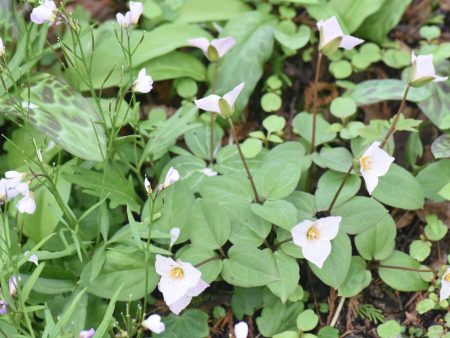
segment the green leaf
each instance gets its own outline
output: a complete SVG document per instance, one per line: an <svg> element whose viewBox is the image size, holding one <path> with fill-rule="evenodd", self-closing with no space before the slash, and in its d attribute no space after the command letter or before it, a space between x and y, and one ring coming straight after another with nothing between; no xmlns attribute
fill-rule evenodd
<svg viewBox="0 0 450 338"><path fill-rule="evenodd" d="M179 11L175 22L188 23L212 21L222 21L231 19L242 13L251 10L246 4L239 0L228 0L225 2L221 0L186 0L183 4Z"/></svg>
<svg viewBox="0 0 450 338"><path fill-rule="evenodd" d="M431 146L431 150L435 158L450 158L450 135L448 134L443 134L433 141L432 145Z"/></svg>
<svg viewBox="0 0 450 338"><path fill-rule="evenodd" d="M213 167L216 171L222 174L238 173L241 175L245 175L245 169L240 158L236 145L228 145L224 147L218 152L217 157L217 164ZM264 156L265 150L263 149L256 157L251 159L247 159L247 164L251 172L260 166L261 160Z"/></svg>
<svg viewBox="0 0 450 338"><path fill-rule="evenodd" d="M427 241L419 240L413 240L411 244L409 249L409 253L411 257L415 259L419 262L423 261L430 255L431 251L431 242Z"/></svg>
<svg viewBox="0 0 450 338"><path fill-rule="evenodd" d="M356 103L352 98L346 97L339 97L335 99L334 99L331 104L330 109L331 114L341 119L345 119L355 114L357 109Z"/></svg>
<svg viewBox="0 0 450 338"><path fill-rule="evenodd" d="M331 204L333 198L341 185L346 174L340 173L330 170L328 170L320 177L315 195L315 201L318 211L323 211L328 209ZM359 191L361 184L361 179L356 175L350 175L342 189L334 205L336 207L340 205L355 195Z"/></svg>
<svg viewBox="0 0 450 338"><path fill-rule="evenodd" d="M194 245L202 246L211 249L219 249L228 239L231 232L231 224L228 215L222 206L212 199L198 199L195 203L191 212L191 216L188 222L191 229L191 240Z"/></svg>
<svg viewBox="0 0 450 338"><path fill-rule="evenodd" d="M282 251L278 250L273 254L275 261L276 266L281 280L270 283L267 286L272 292L274 294L280 298L283 303L286 303L287 299L294 293L298 285L300 276L299 267L296 259L286 255Z"/></svg>
<svg viewBox="0 0 450 338"><path fill-rule="evenodd" d="M296 115L292 123L293 129L294 132L299 135L303 138L310 144L312 140L312 124L313 118L312 114L306 112L302 112ZM336 136L336 132L328 132L328 127L329 129L330 125L320 114L317 116L316 135L316 139L315 144L318 145L332 141Z"/></svg>
<svg viewBox="0 0 450 338"><path fill-rule="evenodd" d="M323 265L322 270L315 265L309 262L307 263L317 277L324 283L334 288L338 288L344 281L348 273L351 262L351 255L352 251L350 239L346 234L340 232L334 240L332 240L332 249L330 254Z"/></svg>
<svg viewBox="0 0 450 338"><path fill-rule="evenodd" d="M448 231L448 227L434 214L430 214L425 217L427 224L424 229L424 233L426 237L430 240L434 241L438 241L444 238Z"/></svg>
<svg viewBox="0 0 450 338"><path fill-rule="evenodd" d="M291 203L284 200L277 200L275 201L265 201L263 205L255 203L251 205L251 209L253 213L267 221L273 224L281 227L286 230L290 231L293 226L297 223L297 209Z"/></svg>
<svg viewBox="0 0 450 338"><path fill-rule="evenodd" d="M184 139L189 150L191 150L194 155L198 157L206 160L210 160L210 151L211 143L210 132L211 130L210 126L203 125L198 127L191 130L184 134ZM214 132L214 142L215 148L220 147L220 143L223 136L223 130L219 126L215 125Z"/></svg>
<svg viewBox="0 0 450 338"><path fill-rule="evenodd" d="M250 204L254 197L250 184L247 178L237 174L233 175L226 175L211 177L206 177L201 184L199 191L202 197L213 199L221 205L232 205L238 203L246 203Z"/></svg>
<svg viewBox="0 0 450 338"><path fill-rule="evenodd" d="M358 251L361 256L368 261L385 259L390 256L395 246L396 228L395 222L389 214L386 214L377 224L369 229L358 234L355 238L355 244Z"/></svg>
<svg viewBox="0 0 450 338"><path fill-rule="evenodd" d="M278 111L281 107L282 105L282 98L278 94L271 92L264 94L261 98L261 106L265 112L274 112Z"/></svg>
<svg viewBox="0 0 450 338"><path fill-rule="evenodd" d="M271 162L264 165L254 173L254 179L257 190L261 198L265 199L274 200L281 199L291 194L295 189L300 179L301 169L301 165L297 162L290 161L288 162Z"/></svg>
<svg viewBox="0 0 450 338"><path fill-rule="evenodd" d="M164 331L157 337L166 338L188 337L197 338L203 338L208 336L209 332L208 319L208 315L204 312L200 310L194 309L188 309L179 316L174 314L170 314L170 315L162 319L166 327Z"/></svg>
<svg viewBox="0 0 450 338"><path fill-rule="evenodd" d="M241 145L241 148L245 158L253 158L257 156L261 151L263 147L262 141L258 139L252 138L248 138L250 139L246 139Z"/></svg>
<svg viewBox="0 0 450 338"><path fill-rule="evenodd" d="M430 164L420 171L416 177L417 181L421 184L423 190L426 198L430 199L436 202L441 202L445 200L442 196L438 194L441 188L450 181L450 159L445 159Z"/></svg>
<svg viewBox="0 0 450 338"><path fill-rule="evenodd" d="M317 211L315 204L314 196L308 193L300 191L295 191L285 199L293 204L297 210L297 219L311 219L315 218Z"/></svg>
<svg viewBox="0 0 450 338"><path fill-rule="evenodd" d="M343 147L334 147L336 148L323 147L318 155L316 152L313 156L313 161L319 166L323 168L329 168L339 172L346 173L352 165L353 157L350 151Z"/></svg>
<svg viewBox="0 0 450 338"><path fill-rule="evenodd" d="M194 265L211 258L217 256L214 251L208 248L194 245L185 246L178 251L175 257L185 262L189 262ZM198 267L202 274L202 279L206 281L207 283L211 283L216 280L222 269L222 262L220 259L210 260L209 262Z"/></svg>
<svg viewBox="0 0 450 338"><path fill-rule="evenodd" d="M274 35L277 41L283 46L292 50L296 50L301 48L305 46L308 42L310 38L311 32L310 28L305 25L301 25L298 29L298 31L292 34L286 32L279 28L275 30Z"/></svg>
<svg viewBox="0 0 450 338"><path fill-rule="evenodd" d="M237 319L242 320L245 315L252 316L254 313L263 303L262 293L263 289L262 287L249 288L245 288L235 287L234 293L231 298L231 305L234 313Z"/></svg>
<svg viewBox="0 0 450 338"><path fill-rule="evenodd" d="M367 17L356 31L355 35L361 38L366 39L380 43L384 42L390 30L397 25L406 9L411 2L411 0L400 0L396 1L384 1L381 7L379 10Z"/></svg>
<svg viewBox="0 0 450 338"><path fill-rule="evenodd" d="M148 273L148 291L151 292L157 285L159 277L156 273L154 266L155 260L154 255L146 262L144 255L141 251L118 251L125 248L121 246L106 251L106 259L100 272L96 278L91 281L91 275L93 266L91 261L84 267L80 277L80 284L88 288L88 292L100 297L108 299L112 299L116 290L117 286L123 284L122 288L117 299L125 302L139 299L145 296L145 274Z"/></svg>
<svg viewBox="0 0 450 338"><path fill-rule="evenodd" d="M299 314L303 311L304 307L303 303L300 302L284 304L278 301L274 305L270 306L265 306L261 312L261 316L256 319L257 326L261 334L265 337L271 337L278 333L281 333L287 330L296 330L296 319Z"/></svg>
<svg viewBox="0 0 450 338"><path fill-rule="evenodd" d="M382 338L394 338L398 337L401 333L402 329L399 323L395 320L389 320L382 324L377 327L377 331L378 335Z"/></svg>
<svg viewBox="0 0 450 338"><path fill-rule="evenodd" d="M428 284L423 280L418 272L389 268L385 268L379 267L379 274L381 278L386 284L395 289L401 291L409 292L425 290L428 288ZM421 268L420 264L408 255L402 252L395 250L390 257L385 260L381 261L381 265L417 269Z"/></svg>
<svg viewBox="0 0 450 338"><path fill-rule="evenodd" d="M90 101L82 96L67 84L50 75L46 74L41 77L38 82L32 85L29 90L24 91L23 98L25 105L29 104L29 108L24 108L28 115L28 119L35 128L45 134L67 151L73 155L86 160L101 161L106 157L106 136L104 130L100 124L102 120L96 109L92 106Z"/></svg>
<svg viewBox="0 0 450 338"><path fill-rule="evenodd" d="M390 167L388 172L383 176L379 178L379 182L372 194L377 200L387 205L407 210L416 210L422 208L425 202L422 188L416 179L410 172L393 163Z"/></svg>
<svg viewBox="0 0 450 338"><path fill-rule="evenodd" d="M350 234L358 234L368 229L377 225L388 213L386 209L381 204L374 200L368 197L354 196L346 202L339 206L335 207L331 210L331 215L336 216L342 216L342 221L340 225L340 230Z"/></svg>
<svg viewBox="0 0 450 338"><path fill-rule="evenodd" d="M247 104L249 98L262 75L264 63L268 60L272 53L273 45L273 29L276 22L275 17L255 11L236 16L228 22L221 34L222 37L229 36L233 37L236 41L236 45L221 59L217 71L217 92L223 94L229 91L241 82L245 82L245 87L235 104L236 112L240 113ZM236 119L239 114L235 114Z"/></svg>
<svg viewBox="0 0 450 338"><path fill-rule="evenodd" d="M432 299L426 298L418 302L416 306L416 311L421 315L430 311L433 310L436 305L436 304Z"/></svg>
<svg viewBox="0 0 450 338"><path fill-rule="evenodd" d="M382 80L372 80L364 81L358 84L351 90L347 94L356 101L357 105L359 106L371 104L387 100L395 100L399 101L402 99L407 83L404 81L393 79L384 79ZM428 88L424 87L419 88L411 88L407 97L407 100L413 102L420 102L431 96Z"/></svg>
<svg viewBox="0 0 450 338"><path fill-rule="evenodd" d="M343 283L339 287L338 292L339 296L349 298L355 296L361 292L365 288L371 283L372 277L370 271L366 270L366 262L361 257L357 256L353 256L351 262L350 268L347 276Z"/></svg>
<svg viewBox="0 0 450 338"><path fill-rule="evenodd" d="M319 320L319 317L315 314L313 310L309 309L307 309L298 315L296 322L297 322L297 328L301 331L310 331L314 329L317 325Z"/></svg>
<svg viewBox="0 0 450 338"><path fill-rule="evenodd" d="M351 63L346 60L338 60L340 61L335 61L331 62L329 66L329 70L333 75L336 79L344 79L348 77L352 74L352 67Z"/></svg>
<svg viewBox="0 0 450 338"><path fill-rule="evenodd" d="M250 287L263 286L280 279L274 256L269 249L261 250L249 245L233 245L228 252L228 259L224 260L223 263L222 276L227 283L237 286L246 287Z"/></svg>
<svg viewBox="0 0 450 338"><path fill-rule="evenodd" d="M387 65L392 68L396 68L398 69L403 68L410 64L410 56L406 51L393 49L389 49L383 54L382 58L383 62Z"/></svg>
<svg viewBox="0 0 450 338"><path fill-rule="evenodd" d="M440 130L450 129L450 99L447 94L450 90L450 79L442 82L434 83L430 86L431 96L419 103L419 106L422 111ZM450 62L443 62L441 66L437 68L436 72L440 75L443 76L450 74Z"/></svg>
<svg viewBox="0 0 450 338"><path fill-rule="evenodd" d="M264 128L270 133L279 132L283 130L286 124L286 120L283 116L272 115L265 118L262 123Z"/></svg>
<svg viewBox="0 0 450 338"><path fill-rule="evenodd" d="M101 323L95 331L93 338L99 338L103 337L109 328L115 307L116 302L121 291L123 287L123 285L119 285L121 286L118 286L116 291L111 299L107 309L105 312L104 316Z"/></svg>

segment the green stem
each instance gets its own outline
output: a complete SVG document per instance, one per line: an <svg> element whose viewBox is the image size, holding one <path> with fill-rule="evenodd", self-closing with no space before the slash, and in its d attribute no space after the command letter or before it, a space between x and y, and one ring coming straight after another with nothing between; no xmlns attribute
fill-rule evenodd
<svg viewBox="0 0 450 338"><path fill-rule="evenodd" d="M210 164L214 164L214 139L215 119L215 113L211 112L210 115ZM211 90L211 94L215 94L216 89L217 75L217 62L213 62L212 65L212 69Z"/></svg>
<svg viewBox="0 0 450 338"><path fill-rule="evenodd" d="M149 196L151 202L150 203L149 216L150 216L148 228L148 235L146 244L145 259L146 272L145 277L145 287L144 302L144 306L143 317L145 320L145 318L147 311L147 306L148 284L148 278L149 270L148 263L150 246L151 232L152 222L154 210L154 204L157 197L153 198Z"/></svg>
<svg viewBox="0 0 450 338"><path fill-rule="evenodd" d="M317 102L318 84L320 72L321 63L322 59L322 53L319 52L318 56L316 69L313 90L314 88L313 95L313 106L312 110L313 116L312 131L312 135L310 147L310 151L311 155L314 151L315 147L316 136L317 114Z"/></svg>
<svg viewBox="0 0 450 338"><path fill-rule="evenodd" d="M211 257L200 262L193 266L197 268L211 261L221 259L221 257L219 256L215 256Z"/></svg>

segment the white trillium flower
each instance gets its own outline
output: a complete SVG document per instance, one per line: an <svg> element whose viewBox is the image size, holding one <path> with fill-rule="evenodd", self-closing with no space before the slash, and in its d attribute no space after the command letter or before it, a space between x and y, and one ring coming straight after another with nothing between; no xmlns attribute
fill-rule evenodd
<svg viewBox="0 0 450 338"><path fill-rule="evenodd" d="M213 94L201 99L195 101L196 106L200 109L210 112L218 113L225 118L229 118L233 114L234 110L234 103L244 87L244 83L241 83L233 89L222 97L217 95Z"/></svg>
<svg viewBox="0 0 450 338"><path fill-rule="evenodd" d="M45 0L42 4L33 9L31 14L30 17L31 21L37 24L41 24L47 21L51 24L50 25L54 23L57 19L58 11L57 7L54 1L50 0Z"/></svg>
<svg viewBox="0 0 450 338"><path fill-rule="evenodd" d="M143 3L130 1L129 5L130 9L131 17L131 23L133 24L137 24L141 15L142 15L143 11Z"/></svg>
<svg viewBox="0 0 450 338"><path fill-rule="evenodd" d="M366 150L362 155L359 160L360 168L361 175L363 176L366 186L368 192L371 195L373 191L376 187L381 176L385 175L388 171L395 158L391 156L386 152L383 149L379 148L381 142L373 142Z"/></svg>
<svg viewBox="0 0 450 338"><path fill-rule="evenodd" d="M155 265L156 271L161 277L158 286L159 291L163 294L164 300L167 305L172 312L178 315L182 310L188 306L194 296L197 296L205 290L209 285L201 277L201 272L191 264L180 261L174 261L173 259L159 255L157 255Z"/></svg>
<svg viewBox="0 0 450 338"><path fill-rule="evenodd" d="M329 217L321 218L315 221L306 220L293 227L291 231L294 243L302 248L304 258L316 265L317 267L321 268L331 252L331 240L337 236L342 217L338 216L331 216Z"/></svg>
<svg viewBox="0 0 450 338"><path fill-rule="evenodd" d="M36 254L33 254L29 257L28 257L28 261L34 263L37 267L38 263L38 258ZM25 251L24 254L24 256L28 256L29 253L29 251Z"/></svg>
<svg viewBox="0 0 450 338"><path fill-rule="evenodd" d="M242 321L238 323L237 323L234 328L235 337L238 338L247 338L249 329L247 323Z"/></svg>
<svg viewBox="0 0 450 338"><path fill-rule="evenodd" d="M153 191L151 185L151 184L147 177L145 176L144 182L144 186L146 191L148 195L151 195Z"/></svg>
<svg viewBox="0 0 450 338"><path fill-rule="evenodd" d="M337 50L340 47L348 50L353 48L358 45L364 42L364 40L354 37L350 35L344 35L340 25L337 20L335 16L334 16L326 20L321 20L317 22L317 26L319 30L320 36L319 51L324 54L330 54Z"/></svg>
<svg viewBox="0 0 450 338"><path fill-rule="evenodd" d="M33 192L29 191L29 192L25 194L23 198L16 204L17 210L21 213L33 214L36 210L36 203L34 199L34 195Z"/></svg>
<svg viewBox="0 0 450 338"><path fill-rule="evenodd" d="M170 229L170 242L169 246L172 247L176 242L179 237L181 232L180 228L176 227Z"/></svg>
<svg viewBox="0 0 450 338"><path fill-rule="evenodd" d="M440 301L446 300L446 299L450 297L450 268L447 268L447 269L444 274L441 281L440 297Z"/></svg>
<svg viewBox="0 0 450 338"><path fill-rule="evenodd" d="M152 90L153 86L153 80L151 76L146 74L146 70L147 69L143 68L139 71L137 78L133 84L132 90L135 92L144 93L148 93Z"/></svg>
<svg viewBox="0 0 450 338"><path fill-rule="evenodd" d="M174 168L172 167L171 166L167 173L165 179L163 183L159 185L158 190L160 191L167 188L171 185L179 180L180 178L179 172Z"/></svg>
<svg viewBox="0 0 450 338"><path fill-rule="evenodd" d="M152 314L146 319L142 322L142 327L153 332L157 334L159 334L165 331L165 324L161 321L161 317L157 314Z"/></svg>
<svg viewBox="0 0 450 338"><path fill-rule="evenodd" d="M413 50L411 56L411 61L412 67L409 82L410 85L414 87L420 87L427 84L431 82L439 82L444 81L448 79L448 77L443 77L436 75L435 70L433 63L433 55L422 55L416 56Z"/></svg>
<svg viewBox="0 0 450 338"><path fill-rule="evenodd" d="M188 40L188 42L191 46L196 47L202 50L205 56L212 62L216 62L221 58L235 45L236 41L231 37L226 37L224 38L214 39L210 42L205 38L196 38Z"/></svg>
<svg viewBox="0 0 450 338"><path fill-rule="evenodd" d="M218 173L210 168L205 168L201 170L201 173L205 175L210 177L217 176L218 174Z"/></svg>
<svg viewBox="0 0 450 338"><path fill-rule="evenodd" d="M0 57L4 55L5 53L5 47L2 39L0 37Z"/></svg>
<svg viewBox="0 0 450 338"><path fill-rule="evenodd" d="M88 330L84 330L80 332L79 337L80 338L92 338L95 334L95 330L92 328Z"/></svg>
<svg viewBox="0 0 450 338"><path fill-rule="evenodd" d="M117 13L116 15L116 19L119 24L122 28L128 28L131 26L132 22L132 16L130 11L129 11L125 13L125 15L121 13Z"/></svg>

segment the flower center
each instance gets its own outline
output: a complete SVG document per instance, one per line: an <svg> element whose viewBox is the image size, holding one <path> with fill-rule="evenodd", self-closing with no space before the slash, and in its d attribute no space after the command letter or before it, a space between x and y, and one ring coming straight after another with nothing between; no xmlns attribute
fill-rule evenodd
<svg viewBox="0 0 450 338"><path fill-rule="evenodd" d="M360 160L360 164L362 168L362 169L366 171L371 169L372 165L372 162L369 156L367 155L368 156L363 156Z"/></svg>
<svg viewBox="0 0 450 338"><path fill-rule="evenodd" d="M180 280L184 278L184 272L182 268L178 267L174 267L170 272L169 274L170 278L178 280Z"/></svg>
<svg viewBox="0 0 450 338"><path fill-rule="evenodd" d="M319 239L320 235L320 233L318 229L314 226L314 225L310 227L307 232L307 239L310 240L315 240Z"/></svg>
<svg viewBox="0 0 450 338"><path fill-rule="evenodd" d="M449 282L450 282L450 272L449 272L444 275L444 279Z"/></svg>

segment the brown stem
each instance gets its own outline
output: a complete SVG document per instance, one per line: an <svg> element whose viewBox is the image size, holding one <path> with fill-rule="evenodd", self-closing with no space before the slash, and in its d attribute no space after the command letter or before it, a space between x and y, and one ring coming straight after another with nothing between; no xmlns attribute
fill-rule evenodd
<svg viewBox="0 0 450 338"><path fill-rule="evenodd" d="M215 113L211 112L210 115L210 164L214 164L214 139L215 119ZM212 65L212 69L211 90L211 94L215 94L216 89L217 73L217 62L213 62Z"/></svg>
<svg viewBox="0 0 450 338"><path fill-rule="evenodd" d="M352 164L346 173L343 180L342 181L330 204L329 208L327 210L328 214L330 212L336 202L338 197L340 194L350 175L353 168L353 166Z"/></svg>
<svg viewBox="0 0 450 338"><path fill-rule="evenodd" d="M194 265L194 267L198 268L199 267L202 265L203 265L209 262L214 260L221 259L221 257L219 256L215 256L211 257L200 262Z"/></svg>
<svg viewBox="0 0 450 338"><path fill-rule="evenodd" d="M292 241L292 238L288 238L288 239L283 240L279 242L274 245L274 249L278 248L279 247L284 244L289 242Z"/></svg>
<svg viewBox="0 0 450 338"><path fill-rule="evenodd" d="M402 112L405 105L408 93L410 89L411 88L409 84L408 84L405 90L401 103L392 123L388 132L383 140L380 145L381 150L383 148L389 140L389 138L393 135L396 130L396 126L400 116L401 112Z"/></svg>
<svg viewBox="0 0 450 338"><path fill-rule="evenodd" d="M314 152L316 137L317 112L317 102L318 84L320 72L320 68L322 59L322 53L319 52L317 62L315 76L314 82L313 101L313 106L312 111L313 115L312 132L311 142L310 149L310 153Z"/></svg>
<svg viewBox="0 0 450 338"><path fill-rule="evenodd" d="M382 268L393 269L409 271L420 272L426 272L424 273L432 272L436 272L435 270L429 269L420 269L405 267L398 266L384 265L380 264L379 263L378 268Z"/></svg>
<svg viewBox="0 0 450 338"><path fill-rule="evenodd" d="M260 200L257 192L255 182L254 184L253 178L251 174L243 154L238 140L236 131L233 123L230 117L228 120L232 134L232 136L234 140L237 147L240 158L243 164L245 169L253 191L255 198L256 203L260 203Z"/></svg>

